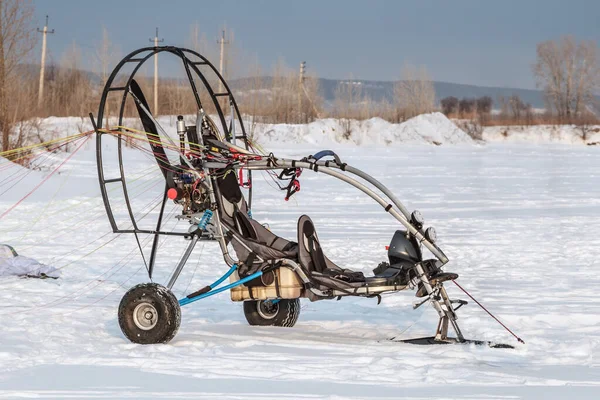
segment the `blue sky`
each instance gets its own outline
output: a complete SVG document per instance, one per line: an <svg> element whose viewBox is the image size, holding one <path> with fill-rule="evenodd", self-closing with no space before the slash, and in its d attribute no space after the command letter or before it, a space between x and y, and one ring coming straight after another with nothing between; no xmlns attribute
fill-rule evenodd
<svg viewBox="0 0 600 400"><path fill-rule="evenodd" d="M75 41L84 51L91 51L100 40L102 25L109 30L112 41L125 53L148 44L157 26L166 44L185 45L188 39L191 25L197 23L208 39L216 41L221 26L226 25L234 30L236 46L247 59L258 58L264 70L268 71L279 57L294 67L304 60L320 77L383 80L397 80L405 63L426 65L434 80L491 86L535 88L531 66L535 59L535 43L569 34L581 39L600 40L600 1L584 0L505 1L443 0L402 1L380 0L297 0L291 1L259 0L249 1L217 0L210 1L178 0L163 1L117 0L33 0L38 26L42 27L45 14L50 14L50 27L57 31L49 37L48 46L53 58L59 60L64 51Z"/></svg>

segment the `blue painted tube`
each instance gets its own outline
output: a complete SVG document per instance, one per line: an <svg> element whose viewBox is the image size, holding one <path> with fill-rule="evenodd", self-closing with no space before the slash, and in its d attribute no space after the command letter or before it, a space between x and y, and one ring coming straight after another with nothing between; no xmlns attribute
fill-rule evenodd
<svg viewBox="0 0 600 400"><path fill-rule="evenodd" d="M319 160L324 157L327 156L336 156L336 154L331 150L322 150L315 154L313 157L315 160Z"/></svg>
<svg viewBox="0 0 600 400"><path fill-rule="evenodd" d="M240 285L245 283L258 277L262 276L263 272L259 271L247 277L230 284L217 289L211 290L212 291L197 296L192 298L184 298L179 301L179 305L183 306L204 298L211 296Z"/></svg>
<svg viewBox="0 0 600 400"><path fill-rule="evenodd" d="M217 287L218 286L230 276L237 268L237 264L235 264L227 271L228 272L216 281L210 285L211 290Z"/></svg>

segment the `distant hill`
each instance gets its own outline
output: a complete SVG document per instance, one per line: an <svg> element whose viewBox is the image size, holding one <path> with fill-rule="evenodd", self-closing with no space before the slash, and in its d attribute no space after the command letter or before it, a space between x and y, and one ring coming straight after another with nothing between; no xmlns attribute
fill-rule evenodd
<svg viewBox="0 0 600 400"><path fill-rule="evenodd" d="M544 108L543 92L538 90L534 90L514 88L490 87L470 85L435 81L434 85L436 93L437 102L445 97L452 96L459 98L475 98L485 96L490 96L494 102L494 108L499 108L499 98L517 95L526 103L530 103L535 108ZM392 103L393 97L393 88L394 82L390 81L380 81L360 80L356 79L352 82L360 82L363 86L363 92L376 101L385 99ZM319 83L325 102L330 104L333 103L335 90L338 84L348 80L340 80L319 78ZM247 86L249 78L234 79L229 82L232 89L241 90ZM262 78L267 86L270 82L271 78L266 77Z"/></svg>

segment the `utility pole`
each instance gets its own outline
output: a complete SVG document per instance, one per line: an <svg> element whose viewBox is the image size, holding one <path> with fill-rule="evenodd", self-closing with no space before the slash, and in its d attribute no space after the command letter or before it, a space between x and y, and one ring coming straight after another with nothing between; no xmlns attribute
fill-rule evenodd
<svg viewBox="0 0 600 400"><path fill-rule="evenodd" d="M41 31L38 27L37 31L43 34L42 47L41 63L39 84L38 99L38 106L42 105L44 90L45 63L46 55L46 51L47 35L48 33L52 34L55 32L53 28L50 32L48 29L48 22L49 18L46 14L46 22L44 27Z"/></svg>
<svg viewBox="0 0 600 400"><path fill-rule="evenodd" d="M318 119L322 117L315 105L304 84L305 82L306 66L306 62L304 61L300 63L299 83L298 94L298 104L300 116L301 118L304 114L302 112L303 108L302 107L302 99L304 94L308 102L311 107L314 114ZM303 122L308 122L308 113L306 113L306 117Z"/></svg>
<svg viewBox="0 0 600 400"><path fill-rule="evenodd" d="M302 110L303 110L302 105L302 100L304 88L304 83L306 66L306 62L303 60L300 64L299 80L298 89L297 99L298 103L298 108L299 122L305 122L301 120L303 115Z"/></svg>
<svg viewBox="0 0 600 400"><path fill-rule="evenodd" d="M224 75L224 64L225 48L225 44L229 44L229 41L226 41L225 36L225 29L222 30L222 34L221 38L216 42L220 45L220 59L219 72L223 77ZM219 92L222 92L223 88L222 87L222 83L223 82L219 81Z"/></svg>
<svg viewBox="0 0 600 400"><path fill-rule="evenodd" d="M154 115L157 116L158 114L158 53L155 53L154 58ZM158 34L159 30L157 26L154 40L149 38L150 42L154 42L154 47L157 48L159 43L164 42L164 39L158 39Z"/></svg>
<svg viewBox="0 0 600 400"><path fill-rule="evenodd" d="M305 77L306 65L306 61L302 61L300 64L299 82L301 86L302 85L303 85Z"/></svg>

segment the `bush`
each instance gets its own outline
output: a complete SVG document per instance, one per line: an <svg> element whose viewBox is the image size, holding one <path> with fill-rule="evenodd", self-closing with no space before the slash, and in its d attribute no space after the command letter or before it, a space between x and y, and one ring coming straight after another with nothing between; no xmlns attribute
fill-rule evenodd
<svg viewBox="0 0 600 400"><path fill-rule="evenodd" d="M442 110L443 113L447 116L453 115L458 113L459 103L459 99L453 96L449 96L442 99L441 99L440 103Z"/></svg>

